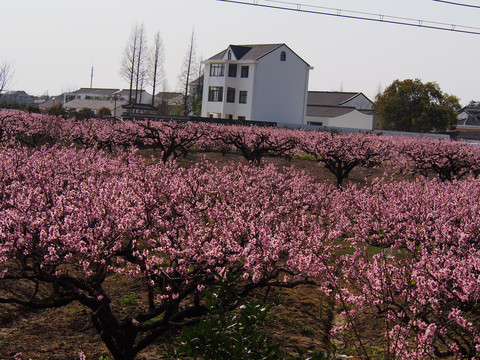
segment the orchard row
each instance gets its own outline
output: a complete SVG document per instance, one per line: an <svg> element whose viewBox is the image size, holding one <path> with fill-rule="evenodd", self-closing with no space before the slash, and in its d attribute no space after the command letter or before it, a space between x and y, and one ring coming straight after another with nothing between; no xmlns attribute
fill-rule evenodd
<svg viewBox="0 0 480 360"><path fill-rule="evenodd" d="M436 140L427 138L389 137L371 134L336 134L325 132L239 126L222 126L200 123L182 123L170 121L119 121L100 119L92 119L79 121L58 117L14 111L2 111L0 115L0 140L5 141L12 138L33 146L45 143L65 143L76 142L88 147L104 148L111 151L115 147L122 146L126 149L132 145L152 147L161 151L163 162L187 153L191 148L225 152L238 151L251 163L258 165L264 156L272 154L290 157L295 156L310 156L323 163L327 169L333 173L339 186L352 170L358 166L371 167L386 164L394 169L428 176L433 174L443 181L463 178L469 175L478 176L480 172L480 147L449 140Z"/></svg>
<svg viewBox="0 0 480 360"><path fill-rule="evenodd" d="M116 156L99 149L58 146L30 148L11 143L0 147L0 281L12 294L0 298L0 303L15 303L37 308L59 307L78 301L90 309L93 323L114 358L130 360L168 331L192 324L206 313L205 292L221 280L229 281L243 297L255 289L313 283L343 305L346 326L336 331L351 331L358 336L359 356L372 357L357 328L357 316L367 312L377 317L385 335L384 348L393 357L400 359L435 357L480 358L480 216L480 180L472 178L447 182L419 177L414 181L391 182L375 181L371 186L361 189L350 185L343 188L317 183L305 173L260 164L256 166L233 164L220 168L205 161L185 170L171 162L149 163L132 151ZM115 273L142 284L144 292L137 295L148 300L149 305L132 315L123 316L114 308L118 302L104 285L105 279ZM293 132L282 130L255 129L256 133L280 142ZM366 136L363 144L371 142L372 149L388 149L382 137ZM341 136L345 146L359 140L360 136ZM321 136L313 132L304 136ZM183 131L192 131L189 124Z"/></svg>

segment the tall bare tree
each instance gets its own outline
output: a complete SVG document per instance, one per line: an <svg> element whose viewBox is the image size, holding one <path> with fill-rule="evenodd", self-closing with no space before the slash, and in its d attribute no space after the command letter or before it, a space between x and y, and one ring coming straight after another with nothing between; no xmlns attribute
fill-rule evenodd
<svg viewBox="0 0 480 360"><path fill-rule="evenodd" d="M181 72L179 76L179 83L181 90L183 94L183 107L182 111L183 115L187 115L191 110L191 105L189 101L189 86L191 79L192 74L196 73L196 69L198 61L196 59L196 42L195 37L194 30L192 30L189 46L182 64Z"/></svg>
<svg viewBox="0 0 480 360"><path fill-rule="evenodd" d="M145 33L145 28L143 22L138 28L138 35L136 71L136 76L135 99L135 103L141 102L141 96L145 79L146 72L145 68L147 51L147 43Z"/></svg>
<svg viewBox="0 0 480 360"><path fill-rule="evenodd" d="M120 72L121 76L129 83L129 102L132 103L132 93L135 71L136 58L137 46L137 41L138 25L135 25L132 29L129 39L125 48L123 52L123 55Z"/></svg>
<svg viewBox="0 0 480 360"><path fill-rule="evenodd" d="M129 103L136 103L138 100L138 94L139 86L143 86L145 75L145 55L147 46L145 32L145 28L143 24L137 24L133 27L128 41L123 53L123 57L121 65L120 74L125 80L129 82Z"/></svg>
<svg viewBox="0 0 480 360"><path fill-rule="evenodd" d="M13 79L14 71L12 66L11 63L6 60L3 60L0 64L0 94L6 89L9 87L12 80Z"/></svg>
<svg viewBox="0 0 480 360"><path fill-rule="evenodd" d="M149 71L150 72L149 77L150 84L152 85L152 96L151 105L154 106L156 88L160 85L164 90L166 87L166 76L164 68L164 61L165 59L163 42L158 31L154 38L154 42L153 46L151 50L150 58Z"/></svg>
<svg viewBox="0 0 480 360"><path fill-rule="evenodd" d="M191 99L190 101L191 109L195 116L201 116L201 110L203 90L203 60L202 56L200 56L195 69L194 73L198 77L194 80L195 84L193 88L190 88L190 93Z"/></svg>

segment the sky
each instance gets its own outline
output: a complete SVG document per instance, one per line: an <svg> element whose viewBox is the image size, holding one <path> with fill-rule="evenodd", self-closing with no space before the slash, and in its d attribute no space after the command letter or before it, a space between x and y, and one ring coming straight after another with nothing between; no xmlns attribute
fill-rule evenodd
<svg viewBox="0 0 480 360"><path fill-rule="evenodd" d="M178 78L193 30L198 58L207 59L233 44L285 43L314 69L310 72L309 90L362 92L371 99L395 80L414 79L437 82L443 92L457 96L463 106L472 100L480 100L480 89L478 84L480 77L480 35L475 35L390 24L238 4L215 0L89 0L77 1L55 0L17 0L3 2L0 29L0 62L7 61L16 71L9 90L23 90L32 95L54 95L90 86L92 65L94 74L92 86L100 88L128 88L128 84L120 75L122 54L134 25L144 23L148 42L152 44L155 33L160 32L165 52L164 66L170 91L178 90ZM345 10L475 27L480 32L480 8L456 6L433 0L290 0L297 3ZM245 2L278 5L267 0L241 0ZM480 0L458 0L465 4L480 5Z"/></svg>

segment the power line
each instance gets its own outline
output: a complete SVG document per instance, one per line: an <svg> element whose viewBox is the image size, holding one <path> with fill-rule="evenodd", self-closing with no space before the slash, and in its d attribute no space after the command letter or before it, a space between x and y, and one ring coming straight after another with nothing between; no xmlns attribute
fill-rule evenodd
<svg viewBox="0 0 480 360"><path fill-rule="evenodd" d="M469 34L480 35L480 28L476 27L467 26L444 23L424 20L393 16L355 11L317 6L313 5L276 0L216 0L224 2L268 8L293 11L321 15L340 17L344 18L369 21L424 28L438 30L442 30ZM272 3L275 5L270 5L265 3Z"/></svg>
<svg viewBox="0 0 480 360"><path fill-rule="evenodd" d="M432 0L434 1L442 3L444 3L452 5L467 7L480 9L480 6L476 5L461 3L454 2L450 1L440 0Z"/></svg>

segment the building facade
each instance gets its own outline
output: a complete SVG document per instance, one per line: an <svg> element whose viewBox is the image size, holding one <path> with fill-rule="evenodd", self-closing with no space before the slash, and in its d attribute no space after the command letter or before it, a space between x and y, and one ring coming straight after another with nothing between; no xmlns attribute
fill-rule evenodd
<svg viewBox="0 0 480 360"><path fill-rule="evenodd" d="M293 124L304 124L305 120L309 73L312 68L285 44L265 44L263 45L231 45L226 49L205 61L202 108L202 117L263 121Z"/></svg>

